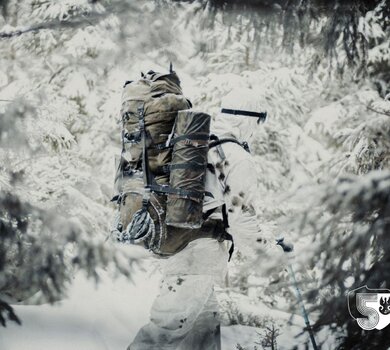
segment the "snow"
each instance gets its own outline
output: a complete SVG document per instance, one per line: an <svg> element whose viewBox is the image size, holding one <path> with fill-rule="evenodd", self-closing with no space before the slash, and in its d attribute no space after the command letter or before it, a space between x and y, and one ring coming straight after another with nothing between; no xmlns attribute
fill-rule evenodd
<svg viewBox="0 0 390 350"><path fill-rule="evenodd" d="M54 305L14 305L16 312L22 320L22 327L10 322L6 328L0 328L0 350L41 350L45 349L68 350L111 350L126 349L140 327L148 322L150 309L157 291L161 275L154 258L150 258L143 262L142 268L135 269L131 282L123 276L113 278L107 270L99 270L99 277L100 281L97 285L81 273L77 273L72 282L68 297ZM288 349L292 343L295 335L303 328L303 319L299 316L294 317L294 326L290 327L288 323L290 315L284 312L270 309L261 303L257 305L249 304L248 300L241 296L237 296L240 300L240 310L247 311L280 320L284 320L283 333L278 339L279 349ZM260 341L259 328L239 325L221 327L222 341L222 350L229 350L234 349L238 343L242 346L251 349Z"/></svg>
<svg viewBox="0 0 390 350"><path fill-rule="evenodd" d="M235 349L238 343L243 347L253 348L255 344L260 338L258 334L258 329L254 327L247 326L235 325L236 326L225 327L221 327L221 344L222 350Z"/></svg>
<svg viewBox="0 0 390 350"><path fill-rule="evenodd" d="M78 273L74 279L67 298L53 306L47 305L16 305L15 310L22 320L22 326L11 323L5 328L0 328L0 350L41 350L46 349L69 350L109 350L125 349L129 344L141 325L147 323L151 306L155 295L157 294L160 275L152 263L143 263L145 270L136 269L132 276L133 283L121 275L113 279L108 272L103 270L99 270L100 283L96 286L94 282L86 278L82 273Z"/></svg>

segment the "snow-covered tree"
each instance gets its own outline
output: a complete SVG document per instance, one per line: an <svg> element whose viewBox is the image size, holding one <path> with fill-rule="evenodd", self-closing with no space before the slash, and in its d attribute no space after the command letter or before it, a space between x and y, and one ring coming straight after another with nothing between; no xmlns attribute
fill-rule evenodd
<svg viewBox="0 0 390 350"><path fill-rule="evenodd" d="M254 237L236 236L238 248L230 268L229 287L221 292L227 324L240 323L258 327L264 334L275 325L283 338L287 321L262 315L265 309L300 313L281 252L273 240L282 235L296 240L296 250L302 253L296 264L297 277L308 304L320 312L316 329L333 330L341 342L330 346L363 348L368 340L377 345L388 344L386 338L366 339L345 310L345 291L362 283L373 283L372 287L386 286L389 247L384 236L388 227L390 103L389 98L389 0L365 1L178 1L75 1L8 0L1 2L0 33L0 117L0 237L0 309L4 318L16 319L8 303L33 297L52 302L64 297L67 282L77 267L96 277L95 268L113 263L122 273L131 274L131 257L119 247L104 243L113 209L111 204L114 156L120 152L118 118L121 84L148 69L165 70L171 60L183 83L183 89L197 109L216 115L222 98L234 88L250 88L257 91L269 120L258 127L252 152L259 168L257 210L261 231Z"/></svg>
<svg viewBox="0 0 390 350"><path fill-rule="evenodd" d="M109 205L111 190L106 179L112 176L111 166L101 167L101 163L112 164L111 156L117 144L112 140L116 132L115 115L118 109L110 95L118 91L107 85L107 55L112 54L113 46L108 34L104 42L102 33L107 34L107 28L116 27L117 20L108 17L102 5L76 1L51 2L41 1L9 1L3 25L0 64L7 68L0 75L1 102L0 151L1 160L0 183L1 214L0 277L1 312L9 315L11 319L16 319L7 303L30 300L30 302L56 301L64 297L75 268L85 270L89 276L97 278L96 268L113 265L122 273L129 275L134 259L126 252L105 242L108 231L111 209ZM99 19L98 24L90 22ZM0 319L5 324L5 316Z"/></svg>

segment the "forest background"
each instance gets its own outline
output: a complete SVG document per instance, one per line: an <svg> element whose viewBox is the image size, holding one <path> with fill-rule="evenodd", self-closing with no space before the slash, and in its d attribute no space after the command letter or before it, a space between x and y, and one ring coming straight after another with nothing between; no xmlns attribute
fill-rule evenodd
<svg viewBox="0 0 390 350"><path fill-rule="evenodd" d="M181 79L184 93L198 109L215 116L223 96L234 88L251 88L257 92L270 118L258 128L252 151L258 166L258 191L256 205L261 230L255 237L237 233L238 250L230 267L229 287L220 290L225 326L242 325L258 329L258 344L246 345L248 350L256 346L289 348L309 345L302 325L288 330L300 313L287 268L289 263L273 240L282 236L295 243L294 267L319 341L325 349L384 349L390 345L384 331L363 331L349 314L345 296L348 291L366 285L371 288L390 288L390 244L386 236L390 231L390 1L291 0L269 1L172 1L2 0L0 21L0 322L9 325L9 321L24 322L15 304L57 303L66 297L73 277L81 270L98 282L100 269L131 278L143 264L143 252L118 246L106 241L114 208L110 201L113 193L114 159L121 149L118 117L122 84L149 70L166 71L171 61ZM243 347L237 335L237 348Z"/></svg>

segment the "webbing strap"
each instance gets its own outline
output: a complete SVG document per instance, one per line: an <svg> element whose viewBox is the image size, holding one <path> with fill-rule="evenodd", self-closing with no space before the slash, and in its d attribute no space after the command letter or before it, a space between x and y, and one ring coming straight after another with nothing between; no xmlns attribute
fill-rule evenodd
<svg viewBox="0 0 390 350"><path fill-rule="evenodd" d="M173 170L191 169L194 170L204 170L206 167L206 165L194 163L179 163L177 164L171 164L165 165L161 167L158 167L157 172L161 173L168 174Z"/></svg>
<svg viewBox="0 0 390 350"><path fill-rule="evenodd" d="M221 238L231 241L231 245L229 251L229 255L228 262L230 262L232 255L234 251L235 246L234 245L234 241L233 236L229 233L225 231Z"/></svg>
<svg viewBox="0 0 390 350"><path fill-rule="evenodd" d="M148 148L151 149L163 150L167 149L172 148L172 145L170 144L167 145L166 142L161 142L163 143L158 143L150 145Z"/></svg>
<svg viewBox="0 0 390 350"><path fill-rule="evenodd" d="M152 183L153 178L148 165L148 156L146 146L146 132L145 128L144 109L144 103L140 102L138 106L137 110L139 121L139 127L141 136L142 150L142 166L144 177L144 184L145 188L149 188Z"/></svg>
<svg viewBox="0 0 390 350"><path fill-rule="evenodd" d="M222 139L218 139L210 142L209 147L210 148L217 147L221 145L222 144L230 142L235 143L242 147L249 153L250 153L250 149L248 143L246 142L241 142L237 140L234 138L224 138Z"/></svg>
<svg viewBox="0 0 390 350"><path fill-rule="evenodd" d="M169 165L170 170L188 169L201 170L205 170L207 165L205 164L191 163L191 162L189 163L183 163L173 164Z"/></svg>
<svg viewBox="0 0 390 350"><path fill-rule="evenodd" d="M230 262L235 247L234 242L233 236L225 230L229 227L227 213L226 209L226 205L225 204L221 206L222 212L223 219L222 222L223 228L222 233L218 233L218 240L220 241L227 240L231 242L231 245L229 251L229 256L228 261ZM203 214L203 221L206 221L210 216L212 214L220 207L216 207L209 210L204 213Z"/></svg>
<svg viewBox="0 0 390 350"><path fill-rule="evenodd" d="M217 151L222 161L224 161L226 158L226 156L222 148L220 143L215 143L216 148L217 146ZM211 134L210 136L210 140L213 141L218 141L220 140L218 136L214 134ZM210 142L209 144L209 150L210 148Z"/></svg>
<svg viewBox="0 0 390 350"><path fill-rule="evenodd" d="M173 139L172 138L171 144L173 145L181 141L186 140L191 140L208 141L209 139L209 135L207 134L199 134L195 133L193 134L187 134L179 136Z"/></svg>
<svg viewBox="0 0 390 350"><path fill-rule="evenodd" d="M174 188L169 186L157 185L151 185L149 187L151 191L162 193L178 195L179 197L191 199L189 198L202 199L203 199L204 196L208 196L214 198L214 197L211 192L206 191L202 192L187 190L179 188Z"/></svg>
<svg viewBox="0 0 390 350"><path fill-rule="evenodd" d="M120 161L118 163L117 172L119 172L118 176L115 179L115 183L119 177L122 181L120 181L118 186L119 192L122 192L123 188L123 181L125 175L124 162L124 156L126 152L126 145L125 147L126 142L125 140L127 136L126 137L125 120L123 115L121 119L122 124L121 137L121 147L122 145Z"/></svg>
<svg viewBox="0 0 390 350"><path fill-rule="evenodd" d="M231 241L231 246L229 250L229 257L228 262L230 262L232 255L234 251L234 240L232 235L225 230L228 228L229 228L229 226L227 210L226 204L223 204L222 207L222 213L224 229L224 233L221 237L225 239Z"/></svg>
<svg viewBox="0 0 390 350"><path fill-rule="evenodd" d="M227 211L226 204L223 204L222 207L222 212L224 228L229 228L228 216Z"/></svg>
<svg viewBox="0 0 390 350"><path fill-rule="evenodd" d="M237 116L243 116L254 117L258 118L258 123L263 122L265 121L267 116L267 112L259 112L261 113L243 110L232 109L228 109L222 108L221 113L230 114Z"/></svg>
<svg viewBox="0 0 390 350"><path fill-rule="evenodd" d="M187 135L182 135L172 139L168 144L165 142L150 145L148 148L152 149L163 150L170 148L171 148L177 143L181 141L189 140L192 141L208 141L210 137L206 134L185 134Z"/></svg>

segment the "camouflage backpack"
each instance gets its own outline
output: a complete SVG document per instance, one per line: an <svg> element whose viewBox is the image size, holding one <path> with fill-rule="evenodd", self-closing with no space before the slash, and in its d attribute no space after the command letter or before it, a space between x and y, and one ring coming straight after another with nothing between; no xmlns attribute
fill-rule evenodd
<svg viewBox="0 0 390 350"><path fill-rule="evenodd" d="M123 90L121 115L122 129L122 153L117 165L115 184L116 196L112 199L118 203L118 213L112 230L118 241L133 244L141 244L155 253L161 255L171 255L181 250L192 240L205 237L221 240L233 238L225 231L228 225L226 214L223 220L210 219L202 210L204 196L213 196L205 191L205 180L210 139L210 116L204 113L193 111L190 101L183 96L178 76L171 68L169 74L161 74L150 71L138 81L126 82Z"/></svg>

